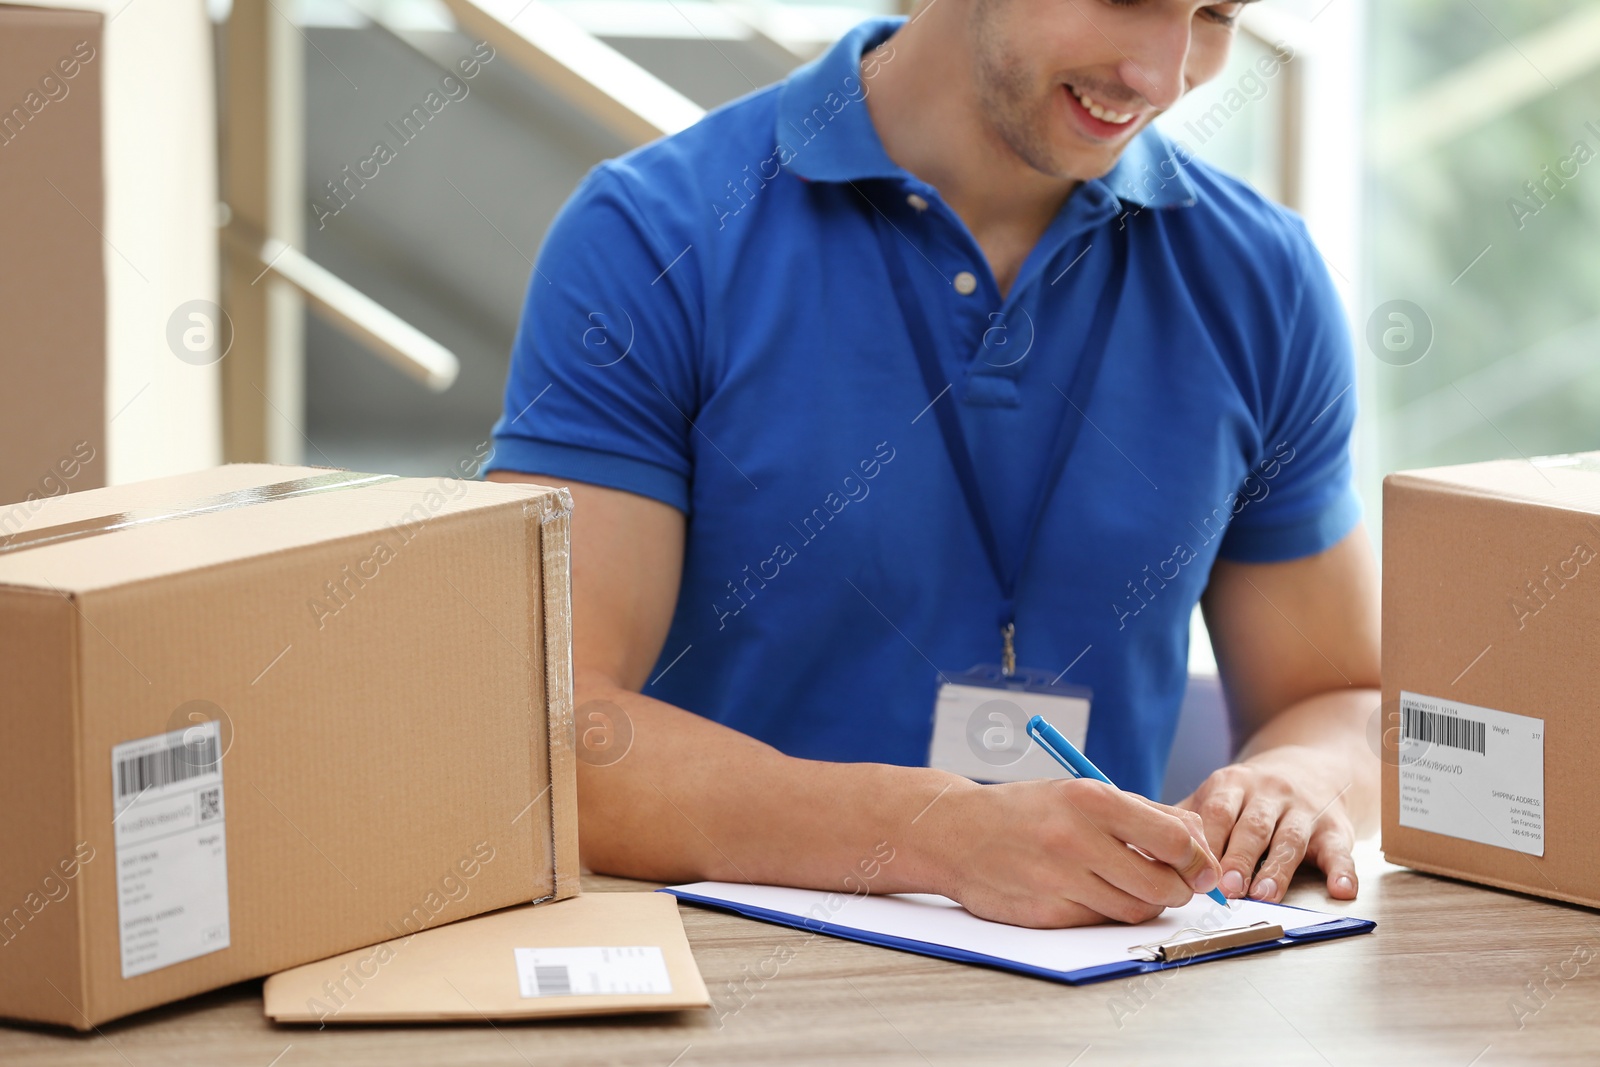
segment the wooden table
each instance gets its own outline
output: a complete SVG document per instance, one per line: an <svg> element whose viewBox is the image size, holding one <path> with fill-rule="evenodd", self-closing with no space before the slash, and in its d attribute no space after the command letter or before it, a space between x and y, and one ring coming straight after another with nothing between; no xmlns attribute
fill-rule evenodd
<svg viewBox="0 0 1600 1067"><path fill-rule="evenodd" d="M1023 1064L1299 1065L1436 1064L1457 1067L1541 1063L1600 1064L1600 916L1589 910L1451 882L1389 866L1367 845L1361 858L1362 896L1353 907L1330 906L1315 880L1301 876L1287 902L1376 918L1375 934L1080 989L833 939L684 905L683 920L715 1006L707 1011L595 1021L486 1025L348 1026L325 1029L271 1025L261 1014L259 981L243 984L114 1023L88 1035L0 1024L0 1064L129 1066L215 1064L268 1066L433 1064L478 1065L630 1064L645 1067L805 1063L894 1065ZM620 879L589 877L586 892L653 888Z"/></svg>

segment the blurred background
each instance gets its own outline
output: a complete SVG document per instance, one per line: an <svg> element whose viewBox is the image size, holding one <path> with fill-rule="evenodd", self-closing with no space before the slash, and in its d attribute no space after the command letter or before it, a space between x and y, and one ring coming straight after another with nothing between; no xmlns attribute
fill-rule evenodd
<svg viewBox="0 0 1600 1067"><path fill-rule="evenodd" d="M104 380L91 395L105 461L71 487L144 478L226 461L269 460L415 475L471 474L494 422L526 284L545 229L576 183L595 163L692 123L702 112L783 77L865 17L902 10L897 0L21 0L32 8L98 10L101 57L85 69L105 83L105 217L67 186L33 190L49 250L70 230L104 261L107 347ZM1304 215L1345 301L1358 358L1361 415L1354 448L1370 526L1381 537L1381 477L1395 469L1600 448L1600 131L1600 0L1269 0L1246 7L1230 68L1159 121L1171 137ZM48 279L43 257L6 256L0 303L24 304ZM19 499L66 444L50 444L45 455L15 458L1 498ZM6 106L32 82L15 63L0 80ZM0 220L0 242L22 248L26 212ZM1199 677L1215 670L1197 621L1192 666ZM26 362L12 335L7 368Z"/></svg>
<svg viewBox="0 0 1600 1067"><path fill-rule="evenodd" d="M1600 169L1572 160L1577 144L1600 152L1600 3L1563 0L1308 0L1268 0L1250 11L1229 71L1161 121L1168 134L1307 216L1347 300L1360 357L1363 423L1357 442L1363 493L1378 523L1380 476L1399 468L1600 448ZM632 146L503 47L471 90L320 229L307 215L306 253L456 352L461 376L449 390L434 395L313 314L306 319L302 410L303 440L287 437L275 458L417 474L441 469L473 450L495 417L523 291L545 227L570 190L592 164ZM304 37L304 189L314 198L415 102L482 36L463 31L437 0L278 0ZM893 1L813 3L791 0L539 0L540 14L555 13L705 109L778 79L863 17L894 11ZM1278 75L1262 78L1256 61L1272 52L1294 56ZM232 5L212 0L211 17L225 22ZM1378 324L1378 353L1368 344L1369 322Z"/></svg>
<svg viewBox="0 0 1600 1067"><path fill-rule="evenodd" d="M588 168L787 74L864 17L896 12L906 0L21 0L37 8L102 10L107 101L105 263L113 333L103 408L121 426L110 435L109 481L123 481L229 460L274 459L410 474L441 472L476 453L495 417L524 290L548 222ZM1269 0L1248 6L1229 70L1159 121L1187 149L1238 174L1306 217L1346 301L1359 360L1362 421L1355 446L1370 520L1381 525L1380 478L1392 469L1600 447L1600 249L1600 166L1588 162L1600 148L1600 0ZM165 265L135 224L148 205L170 228L222 224L224 253L169 293L150 293ZM211 295L227 310L228 359L182 356L198 372L173 380L167 319L181 303ZM218 192L217 219L203 201L183 215L147 194L135 213L116 200L141 165L170 187L180 143ZM160 327L120 330L116 308L130 286ZM371 165L376 142L393 145L393 158ZM165 198L204 201L185 186ZM184 399L163 409L163 391ZM441 87L452 75L461 99Z"/></svg>

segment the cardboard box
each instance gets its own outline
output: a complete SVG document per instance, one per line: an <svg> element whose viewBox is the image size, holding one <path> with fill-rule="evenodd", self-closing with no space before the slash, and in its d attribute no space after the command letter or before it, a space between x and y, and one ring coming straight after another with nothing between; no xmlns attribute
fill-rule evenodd
<svg viewBox="0 0 1600 1067"><path fill-rule="evenodd" d="M101 116L101 14L94 12L0 6L0 205L0 375L0 500L20 502L31 511L38 499L105 484L106 298Z"/></svg>
<svg viewBox="0 0 1600 1067"><path fill-rule="evenodd" d="M1600 906L1600 791L1593 764L1600 747L1600 656L1600 453L1474 464L1393 474L1384 483L1383 652L1383 851L1390 861L1418 869L1565 901Z"/></svg>
<svg viewBox="0 0 1600 1067"><path fill-rule="evenodd" d="M707 1008L711 1002L683 929L677 898L661 892L599 892L547 906L512 908L272 975L263 986L265 1015L284 1023L468 1021L562 1017Z"/></svg>
<svg viewBox="0 0 1600 1067"><path fill-rule="evenodd" d="M571 695L567 493L559 490L448 479L404 479L307 468L241 465L48 499L22 531L0 539L0 811L0 1015L83 1028L154 1005L513 904L569 897L578 891Z"/></svg>

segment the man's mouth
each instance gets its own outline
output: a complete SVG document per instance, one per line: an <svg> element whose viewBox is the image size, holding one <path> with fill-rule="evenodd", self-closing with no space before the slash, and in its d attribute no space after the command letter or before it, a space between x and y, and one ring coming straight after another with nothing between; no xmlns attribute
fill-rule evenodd
<svg viewBox="0 0 1600 1067"><path fill-rule="evenodd" d="M1064 87L1088 115L1098 122L1111 127L1125 126L1137 116L1138 112L1121 112L1093 99L1090 95L1069 84Z"/></svg>

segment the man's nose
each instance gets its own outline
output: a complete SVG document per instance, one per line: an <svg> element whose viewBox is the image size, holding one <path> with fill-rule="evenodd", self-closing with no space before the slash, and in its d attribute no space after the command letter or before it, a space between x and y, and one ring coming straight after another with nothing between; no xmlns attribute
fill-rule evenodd
<svg viewBox="0 0 1600 1067"><path fill-rule="evenodd" d="M1142 95L1151 106L1163 110L1172 107L1183 94L1185 85L1185 69L1190 46L1191 18L1187 12L1175 11L1173 15L1150 19L1137 41L1119 42L1124 57L1118 66L1118 73L1124 83Z"/></svg>

